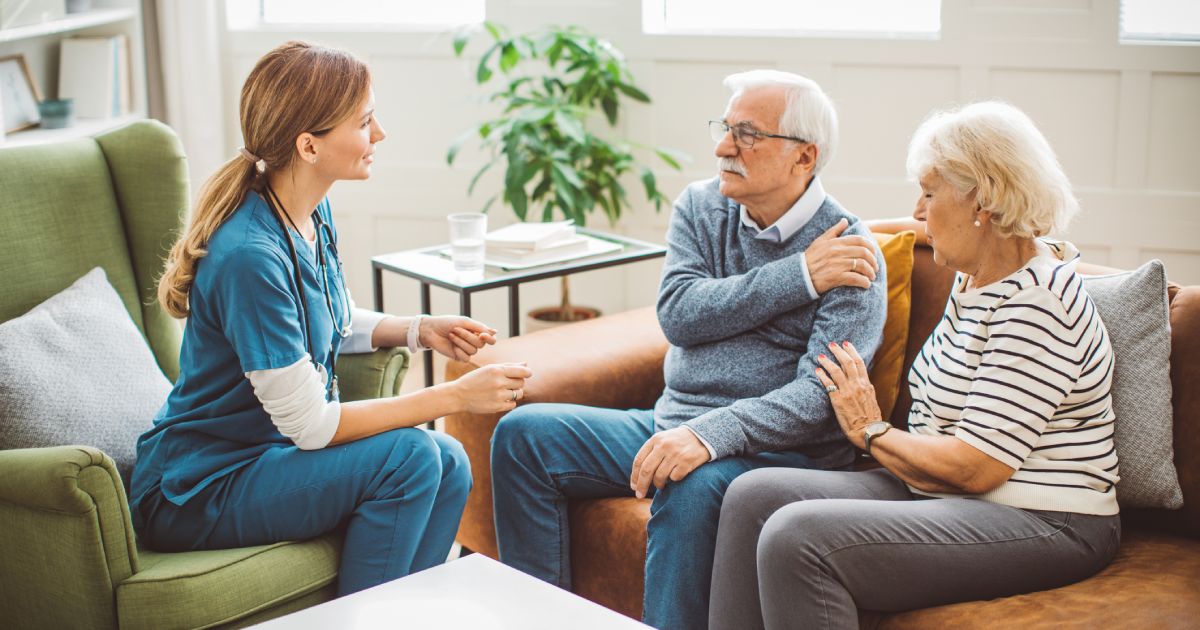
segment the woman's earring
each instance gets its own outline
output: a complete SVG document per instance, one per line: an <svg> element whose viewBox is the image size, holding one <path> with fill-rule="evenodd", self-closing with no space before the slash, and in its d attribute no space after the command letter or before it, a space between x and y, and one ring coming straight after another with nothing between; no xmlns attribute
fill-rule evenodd
<svg viewBox="0 0 1200 630"><path fill-rule="evenodd" d="M981 227L981 223L977 218L973 223L975 227Z"/></svg>

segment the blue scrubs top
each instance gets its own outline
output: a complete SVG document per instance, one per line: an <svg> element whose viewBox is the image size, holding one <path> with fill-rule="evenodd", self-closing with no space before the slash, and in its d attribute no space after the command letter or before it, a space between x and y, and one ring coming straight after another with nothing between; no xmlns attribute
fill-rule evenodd
<svg viewBox="0 0 1200 630"><path fill-rule="evenodd" d="M180 375L152 428L139 438L130 494L134 508L159 485L163 498L180 506L209 485L226 483L230 474L270 449L294 447L293 442L278 431L255 394L245 372L286 367L304 358L307 352L292 257L285 238L292 238L301 271L314 356L330 375L341 343L325 299L327 281L337 322L347 322L341 290L343 277L335 257L336 235L327 198L315 210L330 228L318 230L318 240L326 255L325 282L321 282L317 263L309 246L293 229L286 235L261 195L251 191L237 210L216 230L208 245L208 254L198 261L195 280L189 296L190 314L186 323L180 357Z"/></svg>

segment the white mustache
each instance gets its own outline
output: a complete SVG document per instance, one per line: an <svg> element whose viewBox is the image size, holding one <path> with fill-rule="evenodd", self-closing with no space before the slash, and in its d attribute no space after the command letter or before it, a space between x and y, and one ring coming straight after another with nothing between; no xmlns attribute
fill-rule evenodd
<svg viewBox="0 0 1200 630"><path fill-rule="evenodd" d="M733 158L727 157L722 157L718 159L718 167L719 171L730 171L744 177L748 176L745 166L739 161Z"/></svg>

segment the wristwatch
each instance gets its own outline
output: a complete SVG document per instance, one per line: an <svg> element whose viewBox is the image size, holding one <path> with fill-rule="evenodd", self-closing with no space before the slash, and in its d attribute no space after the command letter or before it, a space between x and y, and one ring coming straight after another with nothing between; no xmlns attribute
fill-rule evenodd
<svg viewBox="0 0 1200 630"><path fill-rule="evenodd" d="M889 423L881 420L870 423L865 428L863 433L864 439L864 450L870 456L871 442L872 439L881 436L893 427Z"/></svg>

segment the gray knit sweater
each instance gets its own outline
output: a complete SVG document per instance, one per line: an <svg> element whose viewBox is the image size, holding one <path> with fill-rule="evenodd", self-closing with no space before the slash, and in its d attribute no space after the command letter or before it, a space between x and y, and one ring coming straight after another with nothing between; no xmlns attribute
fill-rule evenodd
<svg viewBox="0 0 1200 630"><path fill-rule="evenodd" d="M670 344L664 367L666 388L654 409L657 431L686 424L709 442L718 457L746 455L767 451L796 450L810 455L817 466L836 467L852 461L852 448L837 425L828 396L814 372L818 354L830 354L827 343L850 340L869 364L881 342L887 306L886 282L881 253L875 248L881 271L869 289L838 287L818 296L811 294L804 283L802 253L813 240L843 217L851 223L846 232L870 236L868 228L828 196L810 221L784 243L755 239L753 230L741 224L739 204L719 194L717 179L691 183L676 200L668 234L668 251L657 304L658 320Z"/></svg>

